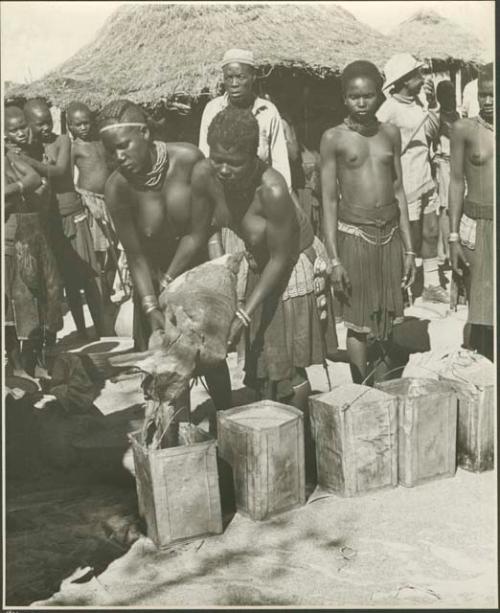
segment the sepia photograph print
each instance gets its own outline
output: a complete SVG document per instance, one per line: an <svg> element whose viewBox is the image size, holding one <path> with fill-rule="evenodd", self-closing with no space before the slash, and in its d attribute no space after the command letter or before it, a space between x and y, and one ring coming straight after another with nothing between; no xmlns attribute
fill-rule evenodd
<svg viewBox="0 0 500 613"><path fill-rule="evenodd" d="M498 534L496 321L495 6L494 1L352 1L293 2L1 1L2 188L2 611L318 609L327 610L498 610Z"/></svg>

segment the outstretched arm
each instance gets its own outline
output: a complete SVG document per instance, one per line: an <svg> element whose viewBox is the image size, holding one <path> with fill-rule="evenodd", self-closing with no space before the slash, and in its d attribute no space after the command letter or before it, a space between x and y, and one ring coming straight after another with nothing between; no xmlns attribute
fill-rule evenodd
<svg viewBox="0 0 500 613"><path fill-rule="evenodd" d="M67 135L62 135L58 137L58 143L57 158L55 164L45 164L36 160L25 154L22 155L23 160L30 164L38 173L47 178L60 177L64 176L71 169L71 141Z"/></svg>
<svg viewBox="0 0 500 613"><path fill-rule="evenodd" d="M214 206L213 194L215 189L213 184L214 179L206 160L201 160L194 167L191 177L191 195L190 228L188 233L181 238L175 254L166 272L173 279L189 269L197 255L207 246L213 216Z"/></svg>
<svg viewBox="0 0 500 613"><path fill-rule="evenodd" d="M411 285L414 281L416 272L415 259L416 255L412 248L410 224L407 200L404 190L402 180L401 157L401 136L399 128L389 124L388 128L393 147L394 175L394 192L397 199L400 211L400 223L399 221L400 232L405 251L405 260L404 275L402 285L405 289Z"/></svg>

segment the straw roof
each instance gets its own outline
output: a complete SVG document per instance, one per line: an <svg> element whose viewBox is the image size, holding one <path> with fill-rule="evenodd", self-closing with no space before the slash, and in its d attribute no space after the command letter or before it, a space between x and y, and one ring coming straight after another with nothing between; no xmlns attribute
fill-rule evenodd
<svg viewBox="0 0 500 613"><path fill-rule="evenodd" d="M431 10L421 10L395 28L389 35L401 51L408 51L420 59L450 62L455 61L461 63L481 63L487 61L487 55L480 40L459 25Z"/></svg>
<svg viewBox="0 0 500 613"><path fill-rule="evenodd" d="M386 37L358 21L346 10L330 2L312 2L301 4L180 4L128 4L121 7L109 18L92 42L44 78L22 88L24 96L44 95L59 105L77 97L93 106L99 106L114 97L125 96L137 102L146 104L178 94L196 97L205 92L216 95L221 79L220 60L227 49L233 47L252 49L263 72L275 66L289 66L321 76L336 74L349 62L361 58L369 59L381 66L394 51Z"/></svg>

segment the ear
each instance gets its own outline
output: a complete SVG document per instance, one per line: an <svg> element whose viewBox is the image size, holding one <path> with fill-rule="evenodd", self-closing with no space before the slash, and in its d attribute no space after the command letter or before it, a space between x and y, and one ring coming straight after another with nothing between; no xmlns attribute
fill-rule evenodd
<svg viewBox="0 0 500 613"><path fill-rule="evenodd" d="M140 130L143 135L144 139L148 141L151 140L151 132L149 128L150 127L145 126L143 127L141 127Z"/></svg>

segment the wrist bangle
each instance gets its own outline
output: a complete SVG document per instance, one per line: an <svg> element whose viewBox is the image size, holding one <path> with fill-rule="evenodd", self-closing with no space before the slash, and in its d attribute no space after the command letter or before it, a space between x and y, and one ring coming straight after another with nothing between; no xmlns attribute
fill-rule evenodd
<svg viewBox="0 0 500 613"><path fill-rule="evenodd" d="M405 250L405 255L408 255L416 257L416 253L414 251L408 250L406 252Z"/></svg>
<svg viewBox="0 0 500 613"><path fill-rule="evenodd" d="M154 295L146 295L142 300L142 306L144 314L147 315L153 311L159 309L159 305L157 297Z"/></svg>
<svg viewBox="0 0 500 613"><path fill-rule="evenodd" d="M174 281L173 277L172 277L167 273L165 273L162 277L160 281L160 285L164 288L166 289L168 286L170 284Z"/></svg>
<svg viewBox="0 0 500 613"><path fill-rule="evenodd" d="M459 242L460 239L459 234L460 233L454 232L450 232L448 239L448 243Z"/></svg>
<svg viewBox="0 0 500 613"><path fill-rule="evenodd" d="M240 308L241 309L237 309L235 313L236 317L238 317L245 327L249 326L251 320L249 315L248 314L244 309Z"/></svg>
<svg viewBox="0 0 500 613"><path fill-rule="evenodd" d="M24 200L24 187L22 182L18 180L15 182L18 187L19 187L19 193L22 199L23 198Z"/></svg>
<svg viewBox="0 0 500 613"><path fill-rule="evenodd" d="M334 268L341 265L341 261L336 258L331 258L331 264L332 268Z"/></svg>

